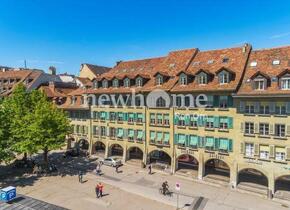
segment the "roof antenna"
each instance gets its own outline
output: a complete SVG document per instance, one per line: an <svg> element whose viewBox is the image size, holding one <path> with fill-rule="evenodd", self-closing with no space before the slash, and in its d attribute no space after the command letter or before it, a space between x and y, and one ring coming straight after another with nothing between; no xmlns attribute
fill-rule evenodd
<svg viewBox="0 0 290 210"><path fill-rule="evenodd" d="M24 66L26 70L27 67L26 58L24 61Z"/></svg>

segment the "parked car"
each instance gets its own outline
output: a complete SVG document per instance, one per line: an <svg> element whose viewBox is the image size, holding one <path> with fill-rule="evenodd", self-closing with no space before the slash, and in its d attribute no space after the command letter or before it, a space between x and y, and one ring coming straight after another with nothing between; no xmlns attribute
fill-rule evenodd
<svg viewBox="0 0 290 210"><path fill-rule="evenodd" d="M115 157L110 157L106 158L100 161L100 163L106 165L116 167L114 166L118 166L122 165L122 164L121 160Z"/></svg>

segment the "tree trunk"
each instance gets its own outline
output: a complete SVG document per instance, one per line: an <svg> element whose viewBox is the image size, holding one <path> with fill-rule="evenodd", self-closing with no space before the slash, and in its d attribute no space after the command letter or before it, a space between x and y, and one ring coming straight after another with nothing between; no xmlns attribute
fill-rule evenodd
<svg viewBox="0 0 290 210"><path fill-rule="evenodd" d="M26 163L27 159L27 153L26 151L23 155L23 161L25 161Z"/></svg>
<svg viewBox="0 0 290 210"><path fill-rule="evenodd" d="M43 155L43 159L46 166L48 166L48 148L46 147L42 150L44 151Z"/></svg>

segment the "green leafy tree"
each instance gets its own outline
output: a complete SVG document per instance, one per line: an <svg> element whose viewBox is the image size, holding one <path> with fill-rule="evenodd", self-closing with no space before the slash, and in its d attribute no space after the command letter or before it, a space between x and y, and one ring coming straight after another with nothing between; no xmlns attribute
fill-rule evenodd
<svg viewBox="0 0 290 210"><path fill-rule="evenodd" d="M43 93L39 91L34 91L36 92L31 93L32 97L32 104L35 104L34 110L31 113L30 118L30 122L29 127L27 133L29 134L29 138L34 144L37 149L43 151L43 159L46 164L48 163L48 153L50 150L57 149L64 145L66 136L70 131L70 126L69 121L66 114L61 110L56 107L52 102L48 101L47 97Z"/></svg>
<svg viewBox="0 0 290 210"><path fill-rule="evenodd" d="M24 84L19 84L14 90L10 96L6 98L3 103L3 107L5 111L8 115L10 126L9 124L10 130L10 136L9 141L11 145L11 149L16 153L20 154L24 154L24 159L28 158L27 157L27 153L31 154L37 152L36 148L34 144L31 140L28 131L27 133L27 128L30 123L30 118L31 112L34 108L31 105L30 93L26 91Z"/></svg>
<svg viewBox="0 0 290 210"><path fill-rule="evenodd" d="M10 139L10 121L9 114L6 112L9 110L6 110L3 108L2 101L0 101L0 142L0 163L4 161L7 162L13 158L13 153L10 146L11 146Z"/></svg>

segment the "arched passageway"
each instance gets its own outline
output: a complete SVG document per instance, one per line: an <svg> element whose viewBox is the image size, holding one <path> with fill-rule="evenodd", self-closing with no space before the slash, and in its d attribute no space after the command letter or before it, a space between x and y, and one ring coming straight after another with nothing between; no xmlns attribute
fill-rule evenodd
<svg viewBox="0 0 290 210"><path fill-rule="evenodd" d="M89 148L89 142L87 140L83 139L81 139L78 143L78 145L79 149L84 150L86 150L86 152Z"/></svg>
<svg viewBox="0 0 290 210"><path fill-rule="evenodd" d="M205 177L215 180L219 181L228 182L230 181L230 169L229 165L225 162L221 160L217 159L209 159L205 164Z"/></svg>
<svg viewBox="0 0 290 210"><path fill-rule="evenodd" d="M142 160L143 158L143 152L140 148L136 147L131 147L130 149L129 147L128 154L128 158L129 160L132 159Z"/></svg>
<svg viewBox="0 0 290 210"><path fill-rule="evenodd" d="M290 175L285 175L280 177L275 180L275 192L274 197L286 200L290 200Z"/></svg>
<svg viewBox="0 0 290 210"><path fill-rule="evenodd" d="M105 155L105 151L106 147L104 143L99 141L94 144L94 148L92 149L94 149L94 153L98 155L104 156Z"/></svg>
<svg viewBox="0 0 290 210"><path fill-rule="evenodd" d="M150 152L148 156L148 163L153 165L154 168L160 170L167 170L171 169L171 158L166 152L159 150L155 150L151 152Z"/></svg>
<svg viewBox="0 0 290 210"><path fill-rule="evenodd" d="M268 186L268 180L266 176L260 171L256 169L251 168L247 168L240 171L239 170L238 179L238 184L246 184L254 186L259 186L259 185L266 189Z"/></svg>
<svg viewBox="0 0 290 210"><path fill-rule="evenodd" d="M176 165L177 173L185 174L187 175L194 176L196 177L198 173L198 163L197 159L193 156L188 154L182 154L184 155L180 155L177 159Z"/></svg>
<svg viewBox="0 0 290 210"><path fill-rule="evenodd" d="M110 148L110 155L113 156L123 156L123 151L124 153L123 148L123 147L118 144L113 144Z"/></svg>

